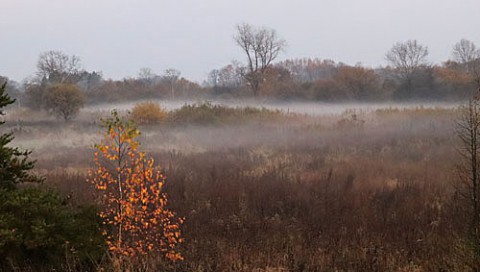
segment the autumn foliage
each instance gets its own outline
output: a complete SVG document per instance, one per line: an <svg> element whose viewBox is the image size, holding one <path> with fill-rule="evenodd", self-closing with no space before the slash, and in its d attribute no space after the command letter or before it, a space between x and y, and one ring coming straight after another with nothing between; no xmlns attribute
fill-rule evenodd
<svg viewBox="0 0 480 272"><path fill-rule="evenodd" d="M89 173L89 180L95 187L99 195L98 199L102 208L100 215L104 224L103 234L105 235L108 247L115 261L120 263L124 260L141 260L147 257L162 255L168 260L175 261L183 259L176 247L182 242L180 229L183 219L176 217L174 213L167 208L167 195L162 191L166 179L155 165L154 160L145 153L138 150L140 144L137 138L140 133L132 123L121 118L116 111L112 111L112 117L102 121L105 131L102 142L95 146L94 160L95 166Z"/></svg>
<svg viewBox="0 0 480 272"><path fill-rule="evenodd" d="M167 119L167 111L161 108L157 103L149 102L142 102L144 103L139 103L135 105L131 112L131 116L134 121L139 124L152 124L159 123Z"/></svg>

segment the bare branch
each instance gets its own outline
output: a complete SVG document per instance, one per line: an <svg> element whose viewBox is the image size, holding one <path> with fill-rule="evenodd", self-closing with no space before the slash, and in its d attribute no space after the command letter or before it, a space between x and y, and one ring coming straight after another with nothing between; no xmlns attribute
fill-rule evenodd
<svg viewBox="0 0 480 272"><path fill-rule="evenodd" d="M243 50L247 57L247 73L244 74L244 78L249 84L254 93L255 97L257 95L266 70L270 67L273 61L277 58L279 54L286 46L286 41L277 37L275 30L266 28L255 28L248 24L241 24L236 27L237 31L236 35L234 37L236 44Z"/></svg>

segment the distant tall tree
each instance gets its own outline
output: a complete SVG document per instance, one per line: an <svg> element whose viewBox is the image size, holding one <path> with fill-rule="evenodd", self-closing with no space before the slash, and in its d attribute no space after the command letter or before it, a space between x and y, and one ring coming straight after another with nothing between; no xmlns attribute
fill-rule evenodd
<svg viewBox="0 0 480 272"><path fill-rule="evenodd" d="M278 56L280 52L286 47L286 41L278 37L275 30L266 28L257 28L247 24L241 24L237 26L237 32L234 38L237 45L243 50L247 57L247 72L243 75L253 92L254 96L258 96L263 77L267 69Z"/></svg>
<svg viewBox="0 0 480 272"><path fill-rule="evenodd" d="M298 93L298 89L289 70L288 70L280 66L275 65L270 68L264 73L264 81L261 87L261 93L264 95L273 96L281 99L298 98L302 98L300 93Z"/></svg>
<svg viewBox="0 0 480 272"><path fill-rule="evenodd" d="M464 39L462 39L454 45L452 53L454 60L461 64L466 64L471 62L480 57L480 51L477 49L475 44L471 41Z"/></svg>
<svg viewBox="0 0 480 272"><path fill-rule="evenodd" d="M70 76L79 72L80 68L80 59L76 55L70 56L60 51L56 51L52 50L41 54L37 63L37 74L41 79L45 79L53 83L64 83Z"/></svg>
<svg viewBox="0 0 480 272"><path fill-rule="evenodd" d="M335 73L337 69L337 65L334 61L330 60L323 60L316 58L312 59L308 58L301 59L288 59L276 64L289 70L292 75L297 81L302 82L313 82L319 80L323 80L331 78Z"/></svg>
<svg viewBox="0 0 480 272"><path fill-rule="evenodd" d="M473 42L465 39L463 39L454 45L452 53L454 60L459 63L472 79L476 83L476 87L480 87L480 51Z"/></svg>
<svg viewBox="0 0 480 272"><path fill-rule="evenodd" d="M57 84L47 88L43 94L43 104L46 110L52 114L64 119L65 123L70 120L80 111L84 104L84 98L83 94L75 85L69 84Z"/></svg>
<svg viewBox="0 0 480 272"><path fill-rule="evenodd" d="M170 68L166 70L165 71L163 77L170 85L171 89L171 98L174 99L175 99L175 84L181 74L181 72L175 69L171 68Z"/></svg>
<svg viewBox="0 0 480 272"><path fill-rule="evenodd" d="M358 66L353 67L351 66L342 66L338 68L337 73L333 76L333 80L338 84L336 84L341 90L342 88L342 93L346 93L349 97L355 100L368 100L379 99L381 95L381 83L380 79L373 70L365 68Z"/></svg>
<svg viewBox="0 0 480 272"><path fill-rule="evenodd" d="M423 67L427 66L428 47L420 44L415 40L409 40L405 42L399 42L394 45L386 55L386 58L390 65L391 65L395 68L406 87L407 94L410 95L413 86L412 86L414 75Z"/></svg>
<svg viewBox="0 0 480 272"><path fill-rule="evenodd" d="M210 79L211 78L215 77L215 84L211 84L215 86L225 87L236 88L241 86L243 80L242 77L242 72L241 68L238 63L233 63L226 66L225 66L218 70L213 70L210 75ZM210 80L213 81L213 79Z"/></svg>
<svg viewBox="0 0 480 272"><path fill-rule="evenodd" d="M10 147L8 146L14 138L12 133L5 133L0 136L0 189L14 189L16 184L22 182L37 182L42 180L27 171L30 170L34 167L34 161L30 161L28 157L32 151L22 151L15 147ZM3 108L15 102L15 100L10 98L8 94L6 94L6 87L7 83L4 83L0 88L0 116L5 115ZM0 121L0 125L4 125L4 121Z"/></svg>
<svg viewBox="0 0 480 272"><path fill-rule="evenodd" d="M75 85L85 91L89 91L95 87L98 87L103 81L101 72L88 72L80 68L80 59L76 56L70 56L60 51L55 51L51 50L40 54L37 64L37 77L25 84L25 92L22 98L25 105L30 108L36 110L52 106L50 105L45 105L43 97L47 95L47 89L58 84Z"/></svg>
<svg viewBox="0 0 480 272"><path fill-rule="evenodd" d="M209 72L208 77L207 83L211 86L215 87L218 86L219 82L220 71L218 69L214 69Z"/></svg>
<svg viewBox="0 0 480 272"><path fill-rule="evenodd" d="M92 72L83 71L79 73L78 74L78 81L76 81L76 85L83 90L87 90L86 91L90 90L95 87L100 86L103 80L103 76L101 72L92 71Z"/></svg>
<svg viewBox="0 0 480 272"><path fill-rule="evenodd" d="M153 72L151 68L150 68L145 67L141 68L138 74L138 78L143 82L147 84L152 84L156 76Z"/></svg>

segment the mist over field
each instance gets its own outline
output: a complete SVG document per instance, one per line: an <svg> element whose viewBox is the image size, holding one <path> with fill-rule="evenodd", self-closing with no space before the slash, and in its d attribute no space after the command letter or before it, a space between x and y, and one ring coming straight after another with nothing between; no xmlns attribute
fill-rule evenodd
<svg viewBox="0 0 480 272"><path fill-rule="evenodd" d="M426 61L428 48L414 40L395 44L387 54L392 66L374 69L317 59L295 59L272 63L285 44L272 29L239 24L235 39L239 46L266 40L272 42L271 60L258 52L251 52L258 60L247 58L248 65L234 63L211 71L207 80L201 85L182 77L179 70L167 68L161 76L144 67L137 77L120 80L104 79L101 73L85 71L78 66L79 59L59 51L48 51L41 54L37 66L38 74L33 80L17 83L1 78L0 108L4 114L0 144L5 164L0 172L0 194L6 201L0 204L0 258L11 260L0 268L9 271L48 271L52 269L63 271L309 271L464 271L480 267L475 243L480 241L480 208L478 164L480 129L480 103L478 98L480 55L472 41L461 40L454 51L472 57L464 61L460 58L432 67ZM403 50L407 50L417 62L402 68ZM21 228L26 237L13 235Z"/></svg>
<svg viewBox="0 0 480 272"><path fill-rule="evenodd" d="M190 268L210 267L212 271L231 262L239 254L248 258L244 265L249 268L262 267L267 261L279 267L305 267L306 271L327 270L337 267L367 271L374 267L382 270L394 266L410 266L412 261L427 267L455 266L461 271L469 263L468 257L458 257L459 249L447 245L460 242L451 229L462 230L462 225L457 225L464 214L456 211L458 203L451 198L456 190L452 183L455 179L454 168L461 158L457 148L456 125L463 112L457 103L355 103L339 104L317 103L259 103L229 100L206 103L185 101L150 103L140 102L89 106L81 111L74 120L66 123L45 113L32 114L30 110L19 107L10 109L5 128L15 133L14 145L33 150L31 158L36 160L35 172L47 178L41 187L56 188L74 205L95 202L91 186L85 182L96 150L93 143L100 143L105 129L100 127L100 118L111 118L110 110L117 109L121 115L135 120L141 133L138 139L141 144L139 148L153 158L167 178L165 185L172 209L187 219L182 227L185 243L182 253L188 261L176 263L173 267ZM162 106L153 119L147 115L136 115L142 106L154 112L157 104ZM390 258L372 266L369 260L372 256ZM443 257L432 260L430 254ZM372 251L383 245L382 252Z"/></svg>
<svg viewBox="0 0 480 272"><path fill-rule="evenodd" d="M159 103L168 115L154 124L144 124L140 121L138 125L142 133L139 138L142 144L142 150L152 153L202 154L212 152L227 152L238 149L253 150L262 150L275 153L285 148L296 147L315 149L321 146L332 146L345 144L344 148L354 148L369 149L377 142L389 142L391 138L400 139L420 136L450 138L454 135L456 119L461 111L459 104L449 103L428 103L353 104L285 103L279 104L230 101L211 101L207 103L179 101L174 102L163 101ZM22 148L35 151L32 157L38 160L37 170L47 169L56 170L68 169L85 173L89 158L93 155L94 144L101 140L102 129L100 120L109 118L110 110L117 110L123 115L134 118L135 106L144 104L144 102L96 105L85 109L77 117L74 123L62 125L56 119L44 114L38 114L29 121L29 112L24 109L13 109L9 114L7 127L16 132L15 144ZM229 109L240 114L230 117L228 112L217 111ZM168 158L160 157L164 163L163 168L168 167ZM257 110L251 115L245 114L244 109ZM189 117L182 116L180 112L190 110ZM78 155L70 158L71 151ZM449 150L454 153L454 145Z"/></svg>
<svg viewBox="0 0 480 272"><path fill-rule="evenodd" d="M102 146L113 139L104 121L110 122L110 128L121 129L131 120L138 131L138 151L153 159L157 170L166 178L161 186L173 215L186 219L174 229L181 230L182 243L178 243L178 254L168 256L185 260L172 262L158 255L150 263L165 270L217 271L241 264L230 271L250 271L263 267L267 271L328 271L332 270L385 271L393 267L434 269L452 267L455 272L476 266L468 246L451 247L464 244L465 223L469 217L468 200L457 195L466 188L458 185L457 166L466 159L457 124L466 118L469 108L465 101L351 101L347 102L278 100L266 97L252 98L231 98L199 97L179 99L142 98L133 101L125 100L113 102L88 103L70 115L55 114L55 106L48 110L36 109L20 98L20 103L7 107L2 132L11 131L15 137L10 145L32 151L28 158L37 161L31 172L44 178L43 183L32 188L57 191L64 209L83 209L87 204L102 208L100 185L92 185L92 174L117 169L107 157L100 160L94 158L106 150ZM98 231L97 218L84 215L84 222L93 222L84 228L91 232L88 240L97 259L106 251L98 246L104 238ZM76 267L107 267L112 264L90 263L78 256L84 262ZM137 136L135 132L115 139L119 141ZM60 96L61 88L53 88L46 91ZM115 109L120 119L115 122ZM116 142L111 141L113 151ZM58 111L69 114L73 111Z"/></svg>
<svg viewBox="0 0 480 272"><path fill-rule="evenodd" d="M437 108L454 109L464 104L461 102L399 102L359 102L339 103L317 102L299 102L291 101L277 102L246 100L220 100L200 99L198 100L177 101L163 100L141 100L132 102L86 106L83 110L89 112L118 110L121 111L131 111L136 104L144 102L151 102L159 104L163 108L170 111L180 108L185 105L189 105L201 103L210 103L214 105L219 105L228 107L239 108L249 107L262 108L273 110L278 110L288 114L289 113L303 114L312 116L331 115L337 115L347 111L370 112L380 109L408 109L423 108L432 109Z"/></svg>
<svg viewBox="0 0 480 272"><path fill-rule="evenodd" d="M0 272L101 271L147 272L166 271L216 272L391 271L480 271L480 57L478 21L479 0L365 1L192 1L66 1L2 0L0 67Z"/></svg>

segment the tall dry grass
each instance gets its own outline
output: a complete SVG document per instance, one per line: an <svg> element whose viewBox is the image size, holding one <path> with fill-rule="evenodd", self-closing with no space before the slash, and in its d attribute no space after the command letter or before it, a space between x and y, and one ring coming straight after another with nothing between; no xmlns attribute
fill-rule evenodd
<svg viewBox="0 0 480 272"><path fill-rule="evenodd" d="M201 126L143 126L142 146L149 151L162 166L167 177L166 188L170 201L170 208L186 218L183 231L185 242L182 250L186 261L169 265L164 269L174 271L463 271L475 269L477 264L468 240L464 235L463 209L454 191L455 175L453 169L458 157L453 129L456 111L397 110L370 112L347 112L341 116L284 118L278 117L253 122L243 121L234 125ZM47 145L39 146L35 156L38 160L38 170L45 174L47 179L45 186L54 186L80 203L92 201L84 173L90 164L89 147L85 144L54 151ZM76 137L90 137L82 130L73 128L71 132Z"/></svg>

